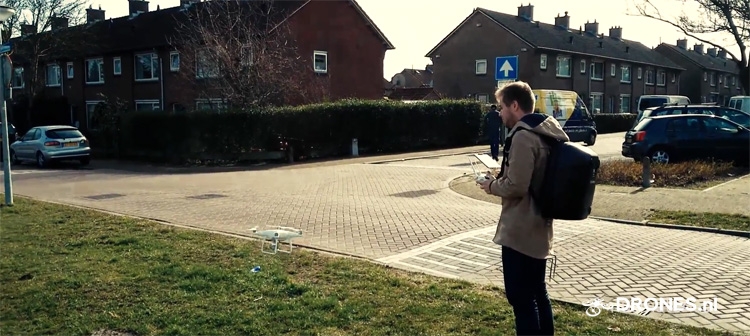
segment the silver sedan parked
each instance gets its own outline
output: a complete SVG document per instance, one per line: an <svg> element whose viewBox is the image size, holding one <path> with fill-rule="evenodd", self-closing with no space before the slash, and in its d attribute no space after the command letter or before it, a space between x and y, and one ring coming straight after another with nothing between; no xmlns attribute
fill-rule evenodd
<svg viewBox="0 0 750 336"><path fill-rule="evenodd" d="M76 128L71 126L41 126L32 128L22 137L10 145L11 162L18 164L24 161L35 161L38 167L43 168L53 161L72 160L77 160L83 165L88 165L90 161L90 150L89 143L85 136Z"/></svg>

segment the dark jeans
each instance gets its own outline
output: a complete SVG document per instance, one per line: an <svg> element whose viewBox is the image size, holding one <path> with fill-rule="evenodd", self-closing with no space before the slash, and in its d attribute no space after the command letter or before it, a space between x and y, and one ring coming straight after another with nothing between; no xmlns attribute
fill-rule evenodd
<svg viewBox="0 0 750 336"><path fill-rule="evenodd" d="M507 298L514 311L516 331L517 335L554 335L553 315L550 300L546 288L545 278L546 266L546 260L533 258L507 247L502 246L502 259L504 282Z"/></svg>
<svg viewBox="0 0 750 336"><path fill-rule="evenodd" d="M496 134L490 134L488 135L490 146L491 155L494 160L498 160L499 155L500 135L495 133Z"/></svg>

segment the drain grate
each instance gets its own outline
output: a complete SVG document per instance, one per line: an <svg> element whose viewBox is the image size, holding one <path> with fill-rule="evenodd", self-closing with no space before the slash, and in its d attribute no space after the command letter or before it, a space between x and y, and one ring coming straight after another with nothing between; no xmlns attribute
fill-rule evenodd
<svg viewBox="0 0 750 336"><path fill-rule="evenodd" d="M415 198L432 195L438 193L438 191L434 190L418 190L416 191L411 191L393 194L389 196L391 196L407 198Z"/></svg>
<svg viewBox="0 0 750 336"><path fill-rule="evenodd" d="M102 200L118 198L120 197L124 197L126 195L113 193L111 194L104 194L89 196L87 196L83 197L89 199L94 200Z"/></svg>
<svg viewBox="0 0 750 336"><path fill-rule="evenodd" d="M212 199L228 197L226 195L216 194L203 194L201 195L189 196L186 198L192 199L203 200Z"/></svg>

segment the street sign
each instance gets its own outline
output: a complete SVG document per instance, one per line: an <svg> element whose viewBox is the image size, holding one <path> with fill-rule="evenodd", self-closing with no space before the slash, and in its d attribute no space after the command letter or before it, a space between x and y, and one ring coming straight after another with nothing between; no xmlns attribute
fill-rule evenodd
<svg viewBox="0 0 750 336"><path fill-rule="evenodd" d="M518 77L518 56L517 55L513 56L508 56L496 57L495 68L495 80L499 81L504 80L516 80Z"/></svg>

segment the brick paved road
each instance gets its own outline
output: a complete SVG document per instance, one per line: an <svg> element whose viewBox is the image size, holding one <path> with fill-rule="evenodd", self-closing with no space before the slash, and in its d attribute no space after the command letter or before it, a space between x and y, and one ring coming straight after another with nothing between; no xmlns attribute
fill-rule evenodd
<svg viewBox="0 0 750 336"><path fill-rule="evenodd" d="M54 170L19 175L15 187L16 193L54 201L80 205L215 230L244 234L253 226L282 225L300 227L306 236L299 243L377 259L401 268L501 285L499 248L490 241L500 208L455 194L447 188L448 180L469 170L464 156L379 164L355 164L302 169L183 175L147 175L105 170ZM673 321L721 328L736 331L750 329L750 240L720 235L634 226L588 220L579 222L559 222L556 226L557 274L550 286L553 298L582 302L601 295L606 301L616 296L643 296L682 297L706 295L719 297L719 313L684 313L656 316Z"/></svg>

